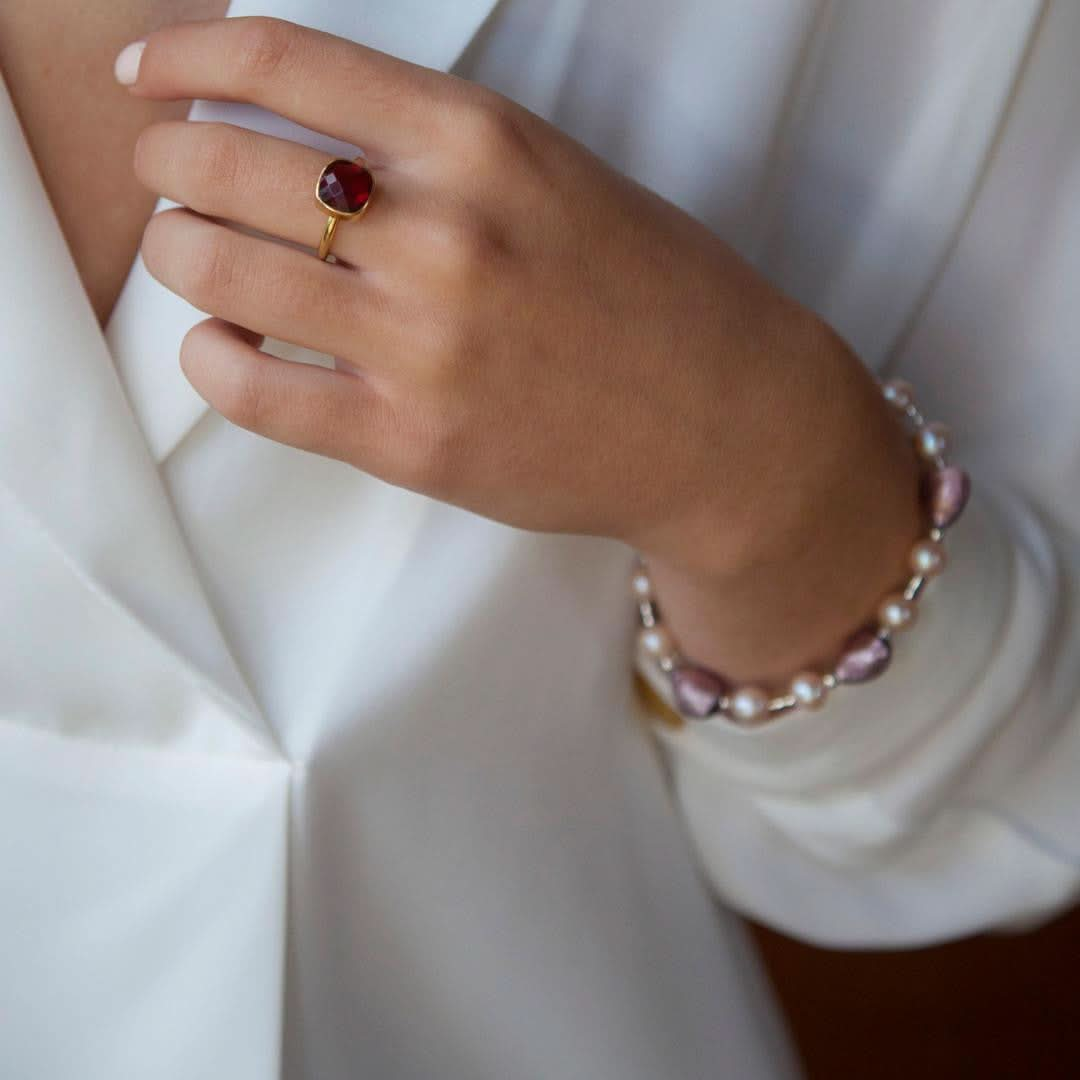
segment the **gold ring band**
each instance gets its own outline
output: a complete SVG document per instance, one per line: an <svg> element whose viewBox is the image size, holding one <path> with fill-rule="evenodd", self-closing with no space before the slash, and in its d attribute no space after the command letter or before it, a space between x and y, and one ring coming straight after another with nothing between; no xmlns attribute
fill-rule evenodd
<svg viewBox="0 0 1080 1080"><path fill-rule="evenodd" d="M335 214L329 214L327 219L319 246L318 251L318 259L325 260L330 252L339 219Z"/></svg>
<svg viewBox="0 0 1080 1080"><path fill-rule="evenodd" d="M318 249L318 259L325 260L329 256L339 221L359 218L368 209L375 187L375 179L362 157L352 161L338 158L331 161L321 171L315 186L315 201L328 215Z"/></svg>

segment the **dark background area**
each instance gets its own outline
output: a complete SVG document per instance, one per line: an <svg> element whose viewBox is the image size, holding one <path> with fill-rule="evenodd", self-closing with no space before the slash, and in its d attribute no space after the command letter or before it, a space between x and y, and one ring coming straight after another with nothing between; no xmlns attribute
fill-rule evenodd
<svg viewBox="0 0 1080 1080"><path fill-rule="evenodd" d="M908 1080L1023 1078L1027 1080L1080 1080L1080 908L1027 934L985 935L934 948L900 952L836 952L805 945L753 924L751 928L811 1080L889 1080L902 1077Z"/></svg>

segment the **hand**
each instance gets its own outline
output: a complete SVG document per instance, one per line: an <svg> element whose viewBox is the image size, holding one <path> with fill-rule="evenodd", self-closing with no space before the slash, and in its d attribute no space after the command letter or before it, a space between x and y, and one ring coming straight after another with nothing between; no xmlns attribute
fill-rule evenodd
<svg viewBox="0 0 1080 1080"><path fill-rule="evenodd" d="M383 478L519 527L612 536L633 545L686 581L752 581L751 567L780 567L806 548L806 530L852 532L878 558L914 479L865 370L821 321L780 294L696 220L629 180L543 120L491 91L336 38L275 20L254 18L177 25L149 36L131 92L155 99L206 98L252 102L364 149L378 186L364 219L338 227L335 264L229 227L236 224L294 244L316 246L325 220L311 193L327 156L305 147L222 124L176 122L151 125L138 140L134 167L145 185L188 207L156 215L145 232L142 251L150 273L214 318L195 327L183 342L181 365L196 390L228 420L279 441L345 461ZM290 363L258 351L264 334L338 357L337 370ZM875 529L864 512L896 478L899 492ZM863 464L859 477L837 479L853 459Z"/></svg>

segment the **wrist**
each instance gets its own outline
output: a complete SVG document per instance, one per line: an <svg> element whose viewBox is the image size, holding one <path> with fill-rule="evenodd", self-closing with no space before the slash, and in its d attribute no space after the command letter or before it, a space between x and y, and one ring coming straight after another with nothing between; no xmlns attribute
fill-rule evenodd
<svg viewBox="0 0 1080 1080"><path fill-rule="evenodd" d="M918 495L919 465L910 443L872 376L828 328L811 341L797 378L787 379L781 393L761 392L771 411L762 421L771 437L762 439L723 498L705 504L653 543L637 546L648 563L664 617L688 655L734 679L767 683L828 660L857 626L873 613L876 603L905 576L908 551L924 526Z"/></svg>

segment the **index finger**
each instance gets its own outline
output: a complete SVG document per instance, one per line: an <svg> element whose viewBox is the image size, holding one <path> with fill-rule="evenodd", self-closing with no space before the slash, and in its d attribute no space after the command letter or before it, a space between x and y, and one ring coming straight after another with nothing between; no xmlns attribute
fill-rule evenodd
<svg viewBox="0 0 1080 1080"><path fill-rule="evenodd" d="M404 157L423 149L454 81L443 73L411 63L342 38L277 19L258 16L182 23L153 32L146 39L131 82L131 62L117 63L118 74L138 97L169 100L195 98L252 103L295 121L305 127L362 147L369 156Z"/></svg>

